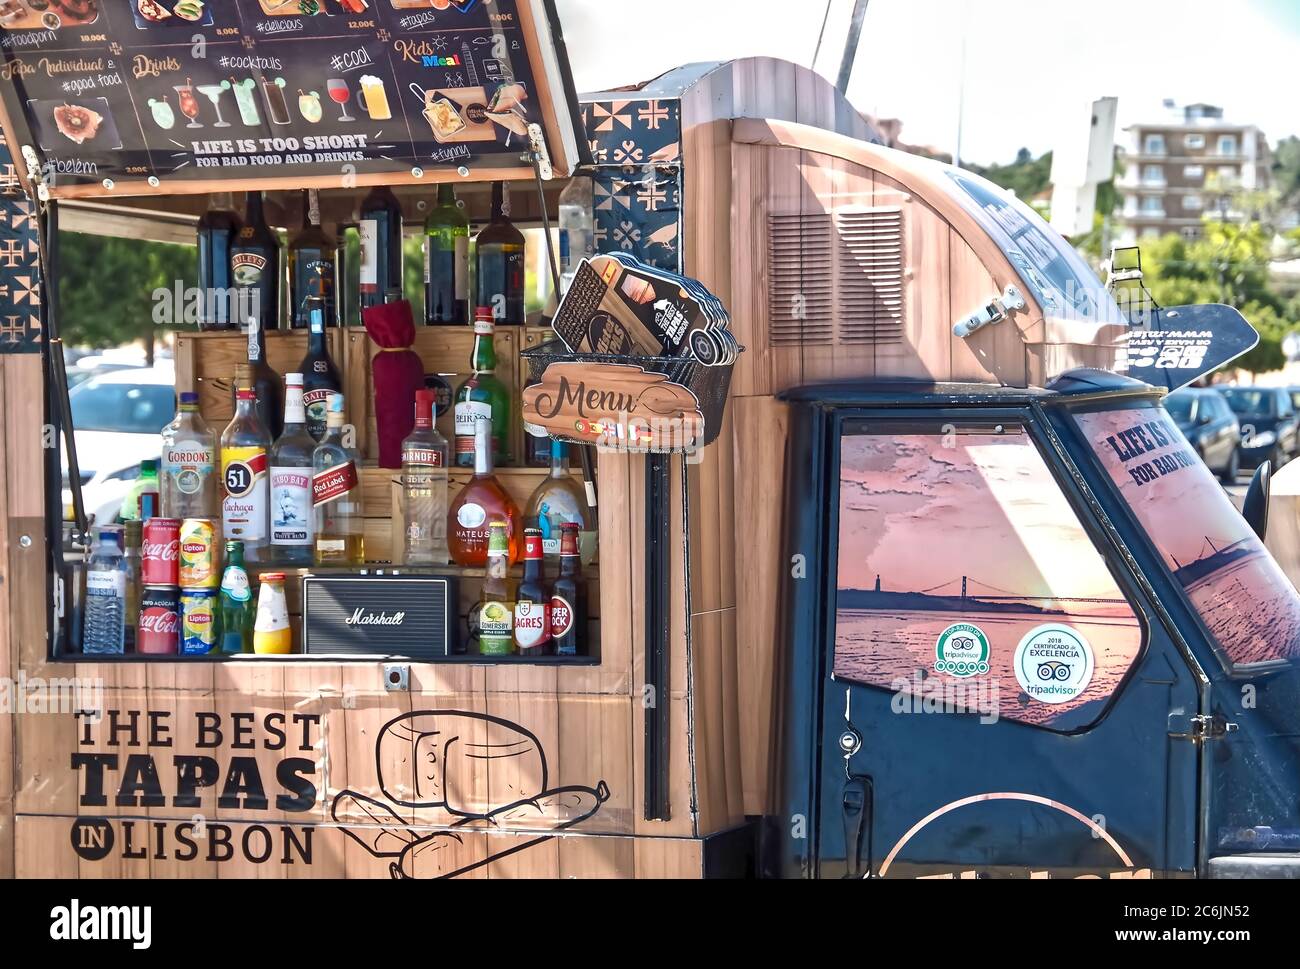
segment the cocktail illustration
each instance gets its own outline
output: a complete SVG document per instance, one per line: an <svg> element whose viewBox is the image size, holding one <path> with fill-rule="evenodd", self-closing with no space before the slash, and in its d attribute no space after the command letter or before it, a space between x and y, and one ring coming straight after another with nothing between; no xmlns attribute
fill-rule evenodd
<svg viewBox="0 0 1300 969"><path fill-rule="evenodd" d="M314 91L306 92L299 88L298 93L299 97L298 104L300 113L305 121L315 124L321 121L323 112L319 93Z"/></svg>
<svg viewBox="0 0 1300 969"><path fill-rule="evenodd" d="M198 86L197 90L209 99L217 115L217 120L213 123L213 127L230 127L230 123L225 121L220 110L220 102L222 94L230 88L230 82L224 80L218 83L207 84Z"/></svg>
<svg viewBox="0 0 1300 969"><path fill-rule="evenodd" d="M243 125L258 126L261 122L256 100L256 92L257 83L252 77L237 81L233 76L230 80Z"/></svg>
<svg viewBox="0 0 1300 969"><path fill-rule="evenodd" d="M196 120L199 113L199 105L189 78L187 78L185 85L173 85L178 98L178 106L180 111L189 121L186 128L202 128L203 124Z"/></svg>
<svg viewBox="0 0 1300 969"><path fill-rule="evenodd" d="M289 111L283 89L287 82L282 78L273 79L264 77L261 82L261 88L271 122L277 125L288 125L291 121Z"/></svg>
<svg viewBox="0 0 1300 969"><path fill-rule="evenodd" d="M163 130L169 130L175 125L175 113L165 97L160 99L149 98L148 103L155 123Z"/></svg>

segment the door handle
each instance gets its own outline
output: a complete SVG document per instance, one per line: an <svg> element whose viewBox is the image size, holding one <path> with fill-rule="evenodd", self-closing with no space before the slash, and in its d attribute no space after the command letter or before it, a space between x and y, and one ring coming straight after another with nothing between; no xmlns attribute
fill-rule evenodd
<svg viewBox="0 0 1300 969"><path fill-rule="evenodd" d="M844 785L842 797L842 812L844 827L846 858L846 878L856 879L870 876L872 861L871 851L872 793L871 778L863 775L850 775ZM864 828L867 845L866 860L867 864L865 876L862 867L863 855Z"/></svg>

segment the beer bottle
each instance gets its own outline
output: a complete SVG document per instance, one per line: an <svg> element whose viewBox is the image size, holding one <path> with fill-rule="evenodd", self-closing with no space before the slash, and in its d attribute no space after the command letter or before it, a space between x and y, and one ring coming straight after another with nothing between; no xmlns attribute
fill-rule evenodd
<svg viewBox="0 0 1300 969"><path fill-rule="evenodd" d="M224 654L252 653L252 643L254 608L249 580L244 561L244 546L242 541L230 540L225 543L225 566L222 577L218 610L220 652Z"/></svg>
<svg viewBox="0 0 1300 969"><path fill-rule="evenodd" d="M587 592L585 578L582 573L579 546L580 525L576 522L565 522L560 525L561 539L559 575L553 585L550 610L552 648L556 655L585 655L587 626Z"/></svg>
<svg viewBox="0 0 1300 969"><path fill-rule="evenodd" d="M509 523L494 519L489 525L486 573L481 593L479 612L479 652L483 655L509 655L514 651L513 612L509 598L508 576L509 564Z"/></svg>
<svg viewBox="0 0 1300 969"><path fill-rule="evenodd" d="M517 653L527 656L539 656L551 653L550 597L544 588L543 571L542 531L536 528L526 528L524 532L524 577L517 590L514 609L514 641Z"/></svg>

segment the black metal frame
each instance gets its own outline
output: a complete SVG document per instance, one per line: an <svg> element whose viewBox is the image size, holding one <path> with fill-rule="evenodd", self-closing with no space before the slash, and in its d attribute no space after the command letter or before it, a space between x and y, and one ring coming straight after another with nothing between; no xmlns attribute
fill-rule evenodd
<svg viewBox="0 0 1300 969"><path fill-rule="evenodd" d="M668 820L670 816L668 768L670 731L669 670L670 519L671 515L670 477L671 459L669 455L652 453L646 456L645 504L646 567L645 580L645 661L644 732L644 819L649 820Z"/></svg>

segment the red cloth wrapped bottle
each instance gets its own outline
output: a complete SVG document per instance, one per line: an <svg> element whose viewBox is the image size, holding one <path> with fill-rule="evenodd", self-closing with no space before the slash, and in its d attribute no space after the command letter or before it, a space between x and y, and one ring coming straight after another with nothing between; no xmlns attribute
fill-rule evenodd
<svg viewBox="0 0 1300 969"><path fill-rule="evenodd" d="M366 308L362 313L363 324L379 349L371 363L375 415L379 446L378 464L382 468L401 468L401 443L412 431L414 424L414 403L416 391L424 387L424 369L419 357L411 348L414 342L415 329L411 305L406 299Z"/></svg>

